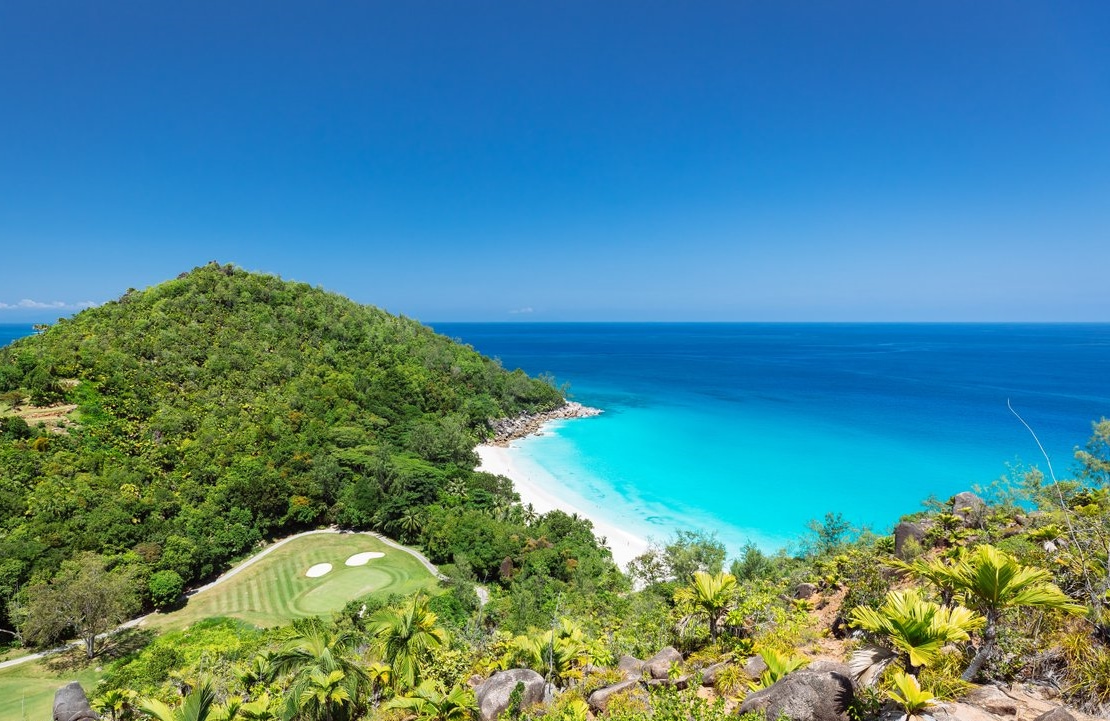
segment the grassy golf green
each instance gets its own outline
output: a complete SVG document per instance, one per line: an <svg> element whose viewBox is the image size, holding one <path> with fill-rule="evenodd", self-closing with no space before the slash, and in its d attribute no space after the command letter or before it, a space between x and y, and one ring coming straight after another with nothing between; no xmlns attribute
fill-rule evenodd
<svg viewBox="0 0 1110 721"><path fill-rule="evenodd" d="M354 533L345 534L325 533L297 538L278 548L232 577L190 598L184 608L168 614L156 614L143 625L156 628L180 628L206 617L225 616L238 618L262 627L278 625L298 617L329 614L340 609L351 600L371 594L409 594L421 589L433 589L437 581L422 564L410 554L386 545L372 536ZM345 566L347 559L356 554L368 552L383 553L382 557L369 560L365 565ZM326 562L333 569L316 578L305 576L309 568Z"/></svg>
<svg viewBox="0 0 1110 721"><path fill-rule="evenodd" d="M215 616L235 617L262 627L284 624L297 617L329 614L342 608L350 600L373 594L409 594L422 589L433 590L437 580L418 560L408 553L388 546L372 536L354 533L345 534L323 533L297 538L277 548L226 580L190 598L183 608L168 614L153 614L142 626L157 631L182 628L202 619ZM72 680L78 680L90 694L102 673L95 669L102 660L70 671L50 669L43 661L32 661L0 671L0 721L35 721L51 718L53 697L57 689ZM383 553L360 566L345 566L346 560L357 553ZM308 577L305 572L313 565L331 563L332 569L320 577Z"/></svg>

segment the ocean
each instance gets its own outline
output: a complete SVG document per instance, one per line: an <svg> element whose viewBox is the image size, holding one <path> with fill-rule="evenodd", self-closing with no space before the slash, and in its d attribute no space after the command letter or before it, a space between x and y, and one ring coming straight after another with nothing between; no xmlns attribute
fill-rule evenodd
<svg viewBox="0 0 1110 721"><path fill-rule="evenodd" d="M1092 422L1110 414L1110 325L890 324L630 324L432 323L434 329L500 359L505 367L553 374L574 399L606 411L599 417L558 423L546 433L515 443L514 462L542 477L557 478L560 494L571 504L645 538L664 541L678 528L714 531L734 555L749 540L768 550L791 545L805 530L806 522L834 511L877 532L887 532L902 514L918 510L927 497L945 498L976 485L985 486L1023 464L1045 466L1032 437L1006 407L1007 398L1037 432L1061 478L1074 468L1073 451L1089 439ZM32 332L30 324L0 325L0 346Z"/></svg>
<svg viewBox="0 0 1110 721"><path fill-rule="evenodd" d="M1008 399L1037 432L1060 477L1074 469L1073 450L1087 442L1093 421L1110 414L1110 325L940 324L496 324L432 323L434 328L502 361L505 367L553 374L574 399L606 411L597 418L561 422L544 434L515 443L514 463L557 480L568 503L644 537L663 542L677 529L698 529L716 533L733 555L748 541L768 550L791 545L804 533L806 522L836 511L852 523L882 533L931 496L943 500L974 485L984 486L1027 465L1046 466L1031 435L1006 407Z"/></svg>
<svg viewBox="0 0 1110 721"><path fill-rule="evenodd" d="M0 323L0 347L6 346L14 340L33 334L33 329L32 324L6 324Z"/></svg>

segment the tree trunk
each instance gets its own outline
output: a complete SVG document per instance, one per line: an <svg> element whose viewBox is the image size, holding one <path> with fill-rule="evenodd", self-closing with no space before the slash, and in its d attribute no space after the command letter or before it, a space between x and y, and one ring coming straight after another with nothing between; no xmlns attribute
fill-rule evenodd
<svg viewBox="0 0 1110 721"><path fill-rule="evenodd" d="M996 643L997 633L998 613L994 611L988 611L983 636L983 642L980 648L961 677L965 682L971 682L979 672L983 666L993 653Z"/></svg>
<svg viewBox="0 0 1110 721"><path fill-rule="evenodd" d="M89 660L95 657L95 649L96 635L93 634L85 637L86 656Z"/></svg>

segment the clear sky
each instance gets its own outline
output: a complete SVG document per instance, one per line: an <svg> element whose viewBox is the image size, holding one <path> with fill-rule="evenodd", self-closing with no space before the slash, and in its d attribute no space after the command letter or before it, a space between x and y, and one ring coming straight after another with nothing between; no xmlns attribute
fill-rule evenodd
<svg viewBox="0 0 1110 721"><path fill-rule="evenodd" d="M5 0L0 9L0 323L47 319L156 283L213 259L310 283L423 320L1110 320L1110 3L1005 0L695 2L637 0L277 2L76 2Z"/></svg>

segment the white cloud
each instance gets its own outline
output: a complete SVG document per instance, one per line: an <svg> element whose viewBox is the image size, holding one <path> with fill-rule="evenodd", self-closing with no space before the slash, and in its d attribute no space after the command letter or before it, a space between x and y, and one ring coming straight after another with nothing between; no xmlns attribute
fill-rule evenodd
<svg viewBox="0 0 1110 721"><path fill-rule="evenodd" d="M13 304L0 302L0 310L79 310L97 306L98 304L91 301L85 301L74 303L68 303L61 301L46 302L27 299L23 299Z"/></svg>
<svg viewBox="0 0 1110 721"><path fill-rule="evenodd" d="M509 314L528 314L533 312L533 307L525 307L509 311Z"/></svg>

